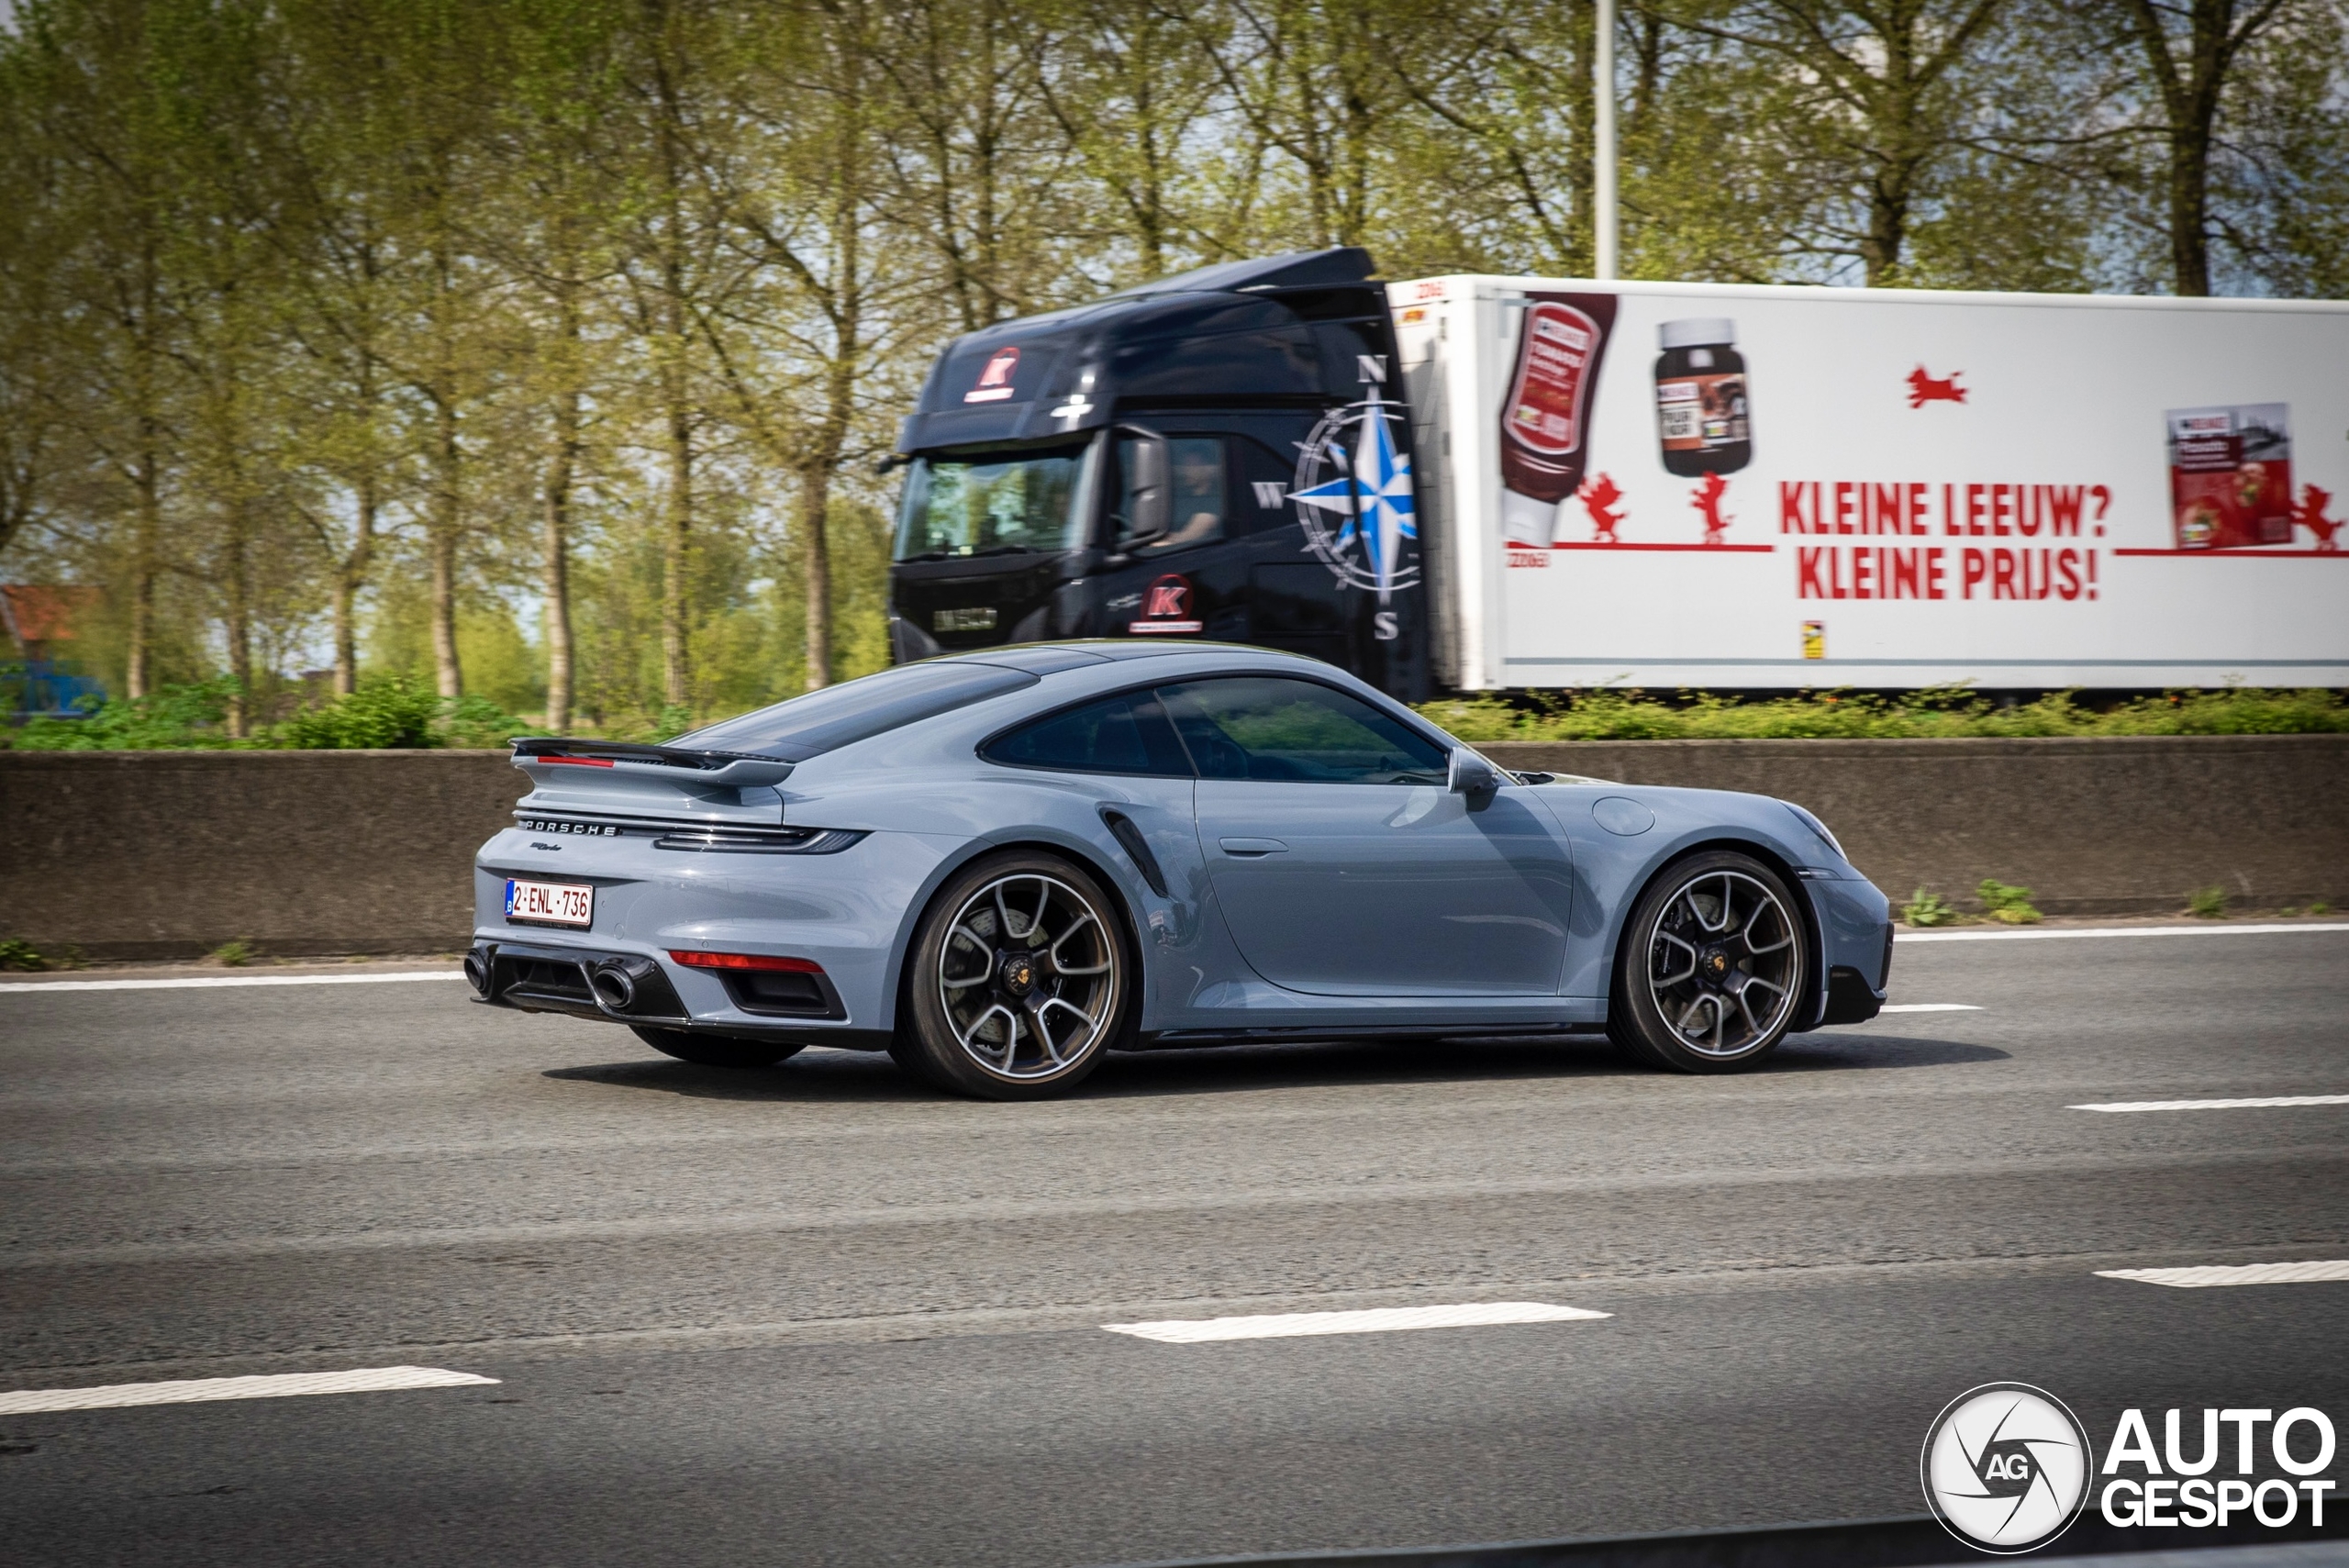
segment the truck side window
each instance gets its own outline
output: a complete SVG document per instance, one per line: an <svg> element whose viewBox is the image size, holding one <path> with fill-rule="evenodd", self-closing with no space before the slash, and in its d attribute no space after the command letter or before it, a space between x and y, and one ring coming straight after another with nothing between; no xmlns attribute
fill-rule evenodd
<svg viewBox="0 0 2349 1568"><path fill-rule="evenodd" d="M1136 538L1130 533L1119 539L1117 548L1140 555L1158 556L1225 538L1227 496L1224 442L1217 437L1175 436L1165 439L1168 499L1166 529L1154 537ZM1119 513L1130 519L1143 512L1133 491L1141 467L1133 454L1141 442L1137 438L1121 438L1118 444L1122 499Z"/></svg>

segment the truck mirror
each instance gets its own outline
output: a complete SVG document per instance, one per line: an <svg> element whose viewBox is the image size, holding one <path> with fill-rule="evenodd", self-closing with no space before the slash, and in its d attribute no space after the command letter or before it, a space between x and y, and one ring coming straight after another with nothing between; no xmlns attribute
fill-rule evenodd
<svg viewBox="0 0 2349 1568"><path fill-rule="evenodd" d="M1123 432L1119 450L1124 484L1120 547L1162 536L1169 528L1171 509L1170 470L1166 442L1156 433L1129 428Z"/></svg>

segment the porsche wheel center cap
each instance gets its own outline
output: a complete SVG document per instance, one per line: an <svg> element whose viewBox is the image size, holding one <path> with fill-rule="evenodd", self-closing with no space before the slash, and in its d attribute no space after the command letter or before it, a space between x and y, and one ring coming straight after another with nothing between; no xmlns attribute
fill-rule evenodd
<svg viewBox="0 0 2349 1568"><path fill-rule="evenodd" d="M1004 990L1015 995L1024 995L1034 988L1038 978L1035 962L1031 954L1015 952L1004 955L998 976L999 984Z"/></svg>
<svg viewBox="0 0 2349 1568"><path fill-rule="evenodd" d="M1730 959L1725 951L1718 947L1709 947L1701 955L1698 962L1699 972L1708 979L1717 984L1725 979L1731 968Z"/></svg>

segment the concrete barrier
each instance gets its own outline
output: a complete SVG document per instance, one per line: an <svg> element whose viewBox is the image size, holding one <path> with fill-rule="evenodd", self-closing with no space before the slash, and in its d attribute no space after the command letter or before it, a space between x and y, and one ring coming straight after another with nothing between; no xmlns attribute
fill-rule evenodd
<svg viewBox="0 0 2349 1568"><path fill-rule="evenodd" d="M2235 903L2270 909L2349 895L2349 735L1880 740L1662 740L1495 745L1482 748L1506 767L1573 773L1631 783L1758 791L1804 805L1831 828L1854 862L1898 903L1924 885L1968 908L1984 877L2032 887L2046 914L2110 915L2182 911L2188 889L2220 884Z"/></svg>
<svg viewBox="0 0 2349 1568"><path fill-rule="evenodd" d="M22 938L44 951L76 946L93 959L186 958L239 939L276 955L454 951L469 937L469 861L481 841L505 824L526 783L496 751L177 752L0 752L0 937ZM2271 907L2321 898L2349 905L2349 815L2343 811L2349 736L1914 741L1642 741L1486 746L1501 763L1642 783L1761 790L1809 806L1835 829L1858 864L1898 899L1922 884L1963 902L1984 876L2031 886L2048 913L2119 914L2177 910L2189 888L2218 883L2241 905Z"/></svg>
<svg viewBox="0 0 2349 1568"><path fill-rule="evenodd" d="M44 952L74 945L94 960L196 957L231 940L250 940L270 954L421 953L461 950L470 939L472 856L484 839L506 824L527 783L503 751L348 751L0 752L0 936L23 938Z"/></svg>

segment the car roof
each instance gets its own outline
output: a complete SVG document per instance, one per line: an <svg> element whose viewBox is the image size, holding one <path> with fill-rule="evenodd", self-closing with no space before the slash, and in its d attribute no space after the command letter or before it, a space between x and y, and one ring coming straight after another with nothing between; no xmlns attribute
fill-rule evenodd
<svg viewBox="0 0 2349 1568"><path fill-rule="evenodd" d="M1259 659L1278 662L1336 669L1307 655L1242 644L1180 639L1143 641L1120 638L1012 645L957 651L938 657L938 662L991 665L1018 669L1042 675L1097 664L1169 657Z"/></svg>

